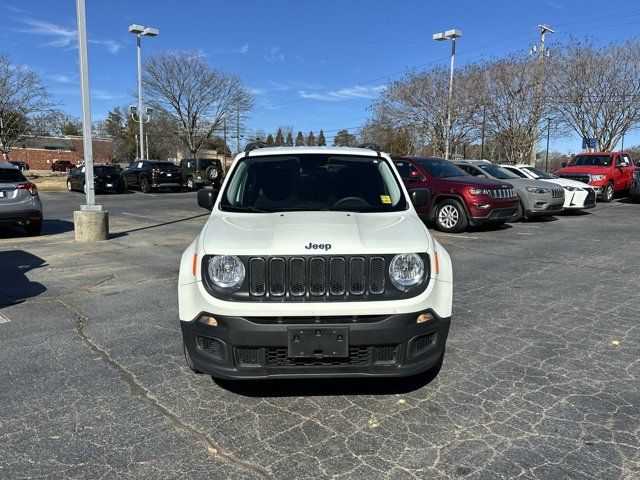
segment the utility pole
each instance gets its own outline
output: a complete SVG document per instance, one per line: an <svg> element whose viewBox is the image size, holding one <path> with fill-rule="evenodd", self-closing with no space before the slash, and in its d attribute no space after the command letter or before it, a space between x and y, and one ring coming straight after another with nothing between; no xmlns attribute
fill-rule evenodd
<svg viewBox="0 0 640 480"><path fill-rule="evenodd" d="M227 125L226 116L223 120L223 136L224 140L223 159L223 163L222 161L223 167L223 171L226 172L226 149L228 148L227 143Z"/></svg>
<svg viewBox="0 0 640 480"><path fill-rule="evenodd" d="M483 106L483 118L481 134L481 152L480 159L483 160L484 158L484 153L485 137L485 133L486 113L486 106Z"/></svg>
<svg viewBox="0 0 640 480"><path fill-rule="evenodd" d="M238 108L237 113L236 132L236 139L237 147L236 152L239 153L240 151L240 113Z"/></svg>
<svg viewBox="0 0 640 480"><path fill-rule="evenodd" d="M546 33L555 33L555 31L546 24L539 24L537 28L540 28L540 45L538 49L535 44L530 53L532 55L536 53L536 49L538 55L534 81L535 83L535 96L534 115L533 138L530 161L531 166L535 166L537 155L538 134L539 122L539 108L541 93L541 82L540 80L541 68L545 55L548 56L548 52L545 46Z"/></svg>
<svg viewBox="0 0 640 480"><path fill-rule="evenodd" d="M549 117L547 125L546 151L545 160L545 171L548 172L548 166L549 152L550 132L551 119Z"/></svg>

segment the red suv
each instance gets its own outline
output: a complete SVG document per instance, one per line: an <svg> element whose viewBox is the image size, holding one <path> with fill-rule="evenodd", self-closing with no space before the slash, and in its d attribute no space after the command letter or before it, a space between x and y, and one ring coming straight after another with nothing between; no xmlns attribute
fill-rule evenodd
<svg viewBox="0 0 640 480"><path fill-rule="evenodd" d="M556 172L560 177L580 181L589 185L595 190L597 195L603 202L608 203L613 199L615 193L624 192L629 192L631 188L633 172L635 168L629 154L625 152L597 152L595 153L585 153L576 155L571 161Z"/></svg>
<svg viewBox="0 0 640 480"><path fill-rule="evenodd" d="M408 190L419 188L427 188L431 193L430 203L425 207L418 209L418 213L433 221L438 230L454 233L464 230L468 225L473 226L485 224L500 225L513 218L517 214L519 203L517 193L511 184L490 179L471 176L447 160L431 157L393 157L394 162Z"/></svg>

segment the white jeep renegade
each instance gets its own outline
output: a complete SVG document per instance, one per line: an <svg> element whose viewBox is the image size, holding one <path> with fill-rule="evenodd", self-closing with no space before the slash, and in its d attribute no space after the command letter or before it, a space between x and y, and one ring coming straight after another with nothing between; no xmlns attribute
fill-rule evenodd
<svg viewBox="0 0 640 480"><path fill-rule="evenodd" d="M443 358L452 310L452 268L449 254L431 236L413 208L428 204L429 192L423 189L407 192L389 156L374 149L309 147L265 148L250 147L236 158L219 192L209 189L198 191L198 204L212 212L200 234L188 247L182 257L178 284L179 310L186 361L192 370L227 379L310 377L405 376L439 368Z"/></svg>

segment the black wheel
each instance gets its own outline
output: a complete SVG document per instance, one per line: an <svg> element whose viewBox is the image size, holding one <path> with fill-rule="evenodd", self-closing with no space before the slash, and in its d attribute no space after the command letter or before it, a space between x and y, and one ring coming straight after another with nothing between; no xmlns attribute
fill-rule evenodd
<svg viewBox="0 0 640 480"><path fill-rule="evenodd" d="M452 199L447 199L438 204L436 208L435 221L436 228L441 231L451 233L456 233L465 229L469 223L463 206L459 201Z"/></svg>
<svg viewBox="0 0 640 480"><path fill-rule="evenodd" d="M144 193L149 193L151 190L147 179L146 178L142 178L140 181L140 188L143 194Z"/></svg>
<svg viewBox="0 0 640 480"><path fill-rule="evenodd" d="M201 374L202 372L197 369L194 364L185 345L183 341L183 348L185 359L187 365L190 370L197 374Z"/></svg>
<svg viewBox="0 0 640 480"><path fill-rule="evenodd" d="M73 190L73 189L72 185L71 180L67 180L67 190L70 192L74 191Z"/></svg>
<svg viewBox="0 0 640 480"><path fill-rule="evenodd" d="M219 173L218 171L214 165L211 165L205 170L205 174L208 179L212 182L217 181L215 180L219 177Z"/></svg>
<svg viewBox="0 0 640 480"><path fill-rule="evenodd" d="M26 225L25 224L25 229L28 235L31 236L36 236L40 235L42 227L42 220L35 220L37 221L32 221Z"/></svg>
<svg viewBox="0 0 640 480"><path fill-rule="evenodd" d="M519 220L524 222L528 219L527 218L522 202L519 202L518 209L515 214L513 218L513 221L519 221Z"/></svg>
<svg viewBox="0 0 640 480"><path fill-rule="evenodd" d="M123 191L128 189L128 185L126 177L122 177L122 189Z"/></svg>
<svg viewBox="0 0 640 480"><path fill-rule="evenodd" d="M193 178L194 177L188 177L187 182L187 186L188 190L193 191L197 190L197 187Z"/></svg>
<svg viewBox="0 0 640 480"><path fill-rule="evenodd" d="M612 201L614 196L614 187L612 182L609 182L606 186L603 191L602 198L603 203L608 203Z"/></svg>

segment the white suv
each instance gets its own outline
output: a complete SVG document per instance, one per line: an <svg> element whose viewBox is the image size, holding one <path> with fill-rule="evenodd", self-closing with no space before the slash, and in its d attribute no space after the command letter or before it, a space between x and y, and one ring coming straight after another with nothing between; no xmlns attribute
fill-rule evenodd
<svg viewBox="0 0 640 480"><path fill-rule="evenodd" d="M579 210L588 208L592 208L596 206L596 194L595 190L586 184L578 181L559 177L526 164L519 164L515 165L500 165L504 168L517 175L522 178L541 180L556 184L562 186L565 191L565 195L563 209L568 210Z"/></svg>
<svg viewBox="0 0 640 480"><path fill-rule="evenodd" d="M200 235L190 244L182 256L178 289L180 318L187 364L192 370L227 379L246 378L377 376L407 376L431 369L437 373L444 354L452 310L452 268L449 254L431 236L413 207L427 205L429 190L420 189L407 192L389 156L371 149L310 147L260 148L250 145L234 162L219 192L208 188L198 192L198 204L212 212Z"/></svg>

